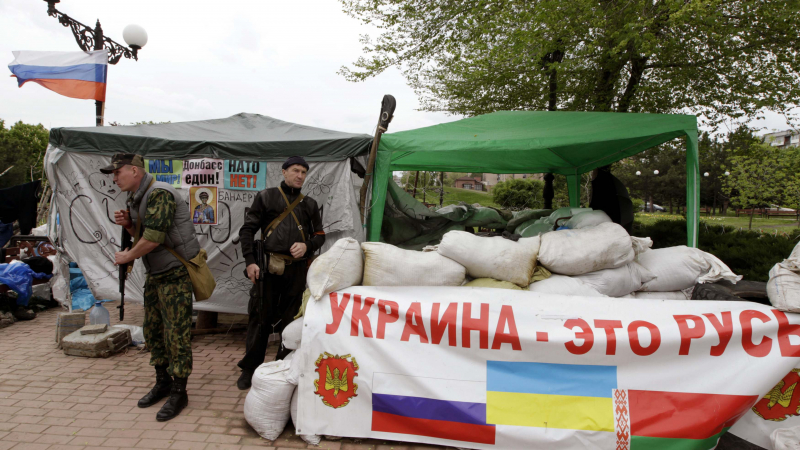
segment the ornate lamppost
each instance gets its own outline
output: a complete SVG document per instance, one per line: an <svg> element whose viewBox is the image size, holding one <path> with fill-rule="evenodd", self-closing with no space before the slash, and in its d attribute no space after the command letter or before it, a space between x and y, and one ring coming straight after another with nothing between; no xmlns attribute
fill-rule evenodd
<svg viewBox="0 0 800 450"><path fill-rule="evenodd" d="M48 5L48 15L57 19L65 27L70 28L79 47L85 51L106 49L108 53L108 63L114 65L123 57L130 59L138 60L138 52L147 42L147 34L143 28L137 25L128 25L123 31L123 38L129 47L124 46L104 35L102 28L98 19L93 29L86 25L57 10L55 6L61 0L44 0ZM96 126L103 126L104 102L96 100Z"/></svg>

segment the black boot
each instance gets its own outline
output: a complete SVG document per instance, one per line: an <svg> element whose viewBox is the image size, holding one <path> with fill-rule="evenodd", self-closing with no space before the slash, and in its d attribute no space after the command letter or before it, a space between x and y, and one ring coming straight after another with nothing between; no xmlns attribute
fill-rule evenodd
<svg viewBox="0 0 800 450"><path fill-rule="evenodd" d="M177 416L188 404L188 397L186 389L187 378L181 378L175 377L172 386L169 398L166 403L162 406L161 410L157 413L156 420L160 422L171 420Z"/></svg>
<svg viewBox="0 0 800 450"><path fill-rule="evenodd" d="M251 387L251 383L252 377L254 373L253 369L242 368L242 373L237 381L237 385L238 389L243 390L249 389Z"/></svg>
<svg viewBox="0 0 800 450"><path fill-rule="evenodd" d="M173 382L172 377L168 374L166 365L161 366L155 366L156 374L156 384L138 403L138 407L143 408L148 408L169 395Z"/></svg>

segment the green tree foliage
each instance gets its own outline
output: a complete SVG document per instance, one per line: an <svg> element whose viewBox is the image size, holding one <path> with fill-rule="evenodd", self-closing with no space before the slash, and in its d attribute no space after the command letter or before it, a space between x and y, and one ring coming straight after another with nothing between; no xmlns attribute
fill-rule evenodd
<svg viewBox="0 0 800 450"><path fill-rule="evenodd" d="M539 180L531 179L511 179L497 183L492 190L493 201L497 204L504 208L519 209L538 209L543 208L544 204L543 195L544 182Z"/></svg>
<svg viewBox="0 0 800 450"><path fill-rule="evenodd" d="M501 110L574 110L652 112L679 112L688 109L717 123L727 117L756 117L763 108L783 112L790 109L789 100L800 97L800 55L795 51L800 45L800 15L795 0L632 0L628 1L552 0L451 0L447 2L422 0L340 0L346 13L382 30L378 37L362 36L365 55L339 72L351 81L360 81L379 74L391 67L398 67L421 98L422 109L472 115Z"/></svg>
<svg viewBox="0 0 800 450"><path fill-rule="evenodd" d="M7 129L4 121L0 118L0 174L14 166L0 177L0 188L6 188L42 178L42 162L49 138L49 131L41 125L29 125L20 121Z"/></svg>
<svg viewBox="0 0 800 450"><path fill-rule="evenodd" d="M731 172L723 181L724 188L732 192L731 197L735 204L742 208L749 209L782 203L787 177L791 168L791 152L764 144L751 147L748 153L730 157L730 165L725 168ZM750 217L749 228L752 228L753 210Z"/></svg>

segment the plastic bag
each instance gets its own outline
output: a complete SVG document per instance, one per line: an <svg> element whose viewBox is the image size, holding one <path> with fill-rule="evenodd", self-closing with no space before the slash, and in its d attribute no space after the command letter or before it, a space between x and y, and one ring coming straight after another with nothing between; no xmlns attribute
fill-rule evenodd
<svg viewBox="0 0 800 450"><path fill-rule="evenodd" d="M4 284L18 294L16 302L19 305L27 306L29 300L32 294L32 282L34 278L39 279L49 279L53 276L50 274L40 274L33 271L28 265L18 261L14 261L9 264L0 264L0 284Z"/></svg>

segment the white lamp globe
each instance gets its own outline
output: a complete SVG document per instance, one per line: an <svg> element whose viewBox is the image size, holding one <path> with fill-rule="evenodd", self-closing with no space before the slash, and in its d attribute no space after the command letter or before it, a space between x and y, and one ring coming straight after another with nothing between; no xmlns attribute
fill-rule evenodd
<svg viewBox="0 0 800 450"><path fill-rule="evenodd" d="M635 175L636 174L638 176L642 175L641 174L641 171L636 171Z"/></svg>
<svg viewBox="0 0 800 450"><path fill-rule="evenodd" d="M654 175L658 175L659 174L659 170L654 170Z"/></svg>
<svg viewBox="0 0 800 450"><path fill-rule="evenodd" d="M706 177L708 177L710 175L709 172L705 172L704 175Z"/></svg>
<svg viewBox="0 0 800 450"><path fill-rule="evenodd" d="M730 172L728 171L726 171L725 174L726 176L730 176Z"/></svg>
<svg viewBox="0 0 800 450"><path fill-rule="evenodd" d="M143 27L135 24L130 24L124 28L123 33L123 38L127 44L129 46L133 48L141 48L145 46L148 40L147 34Z"/></svg>

